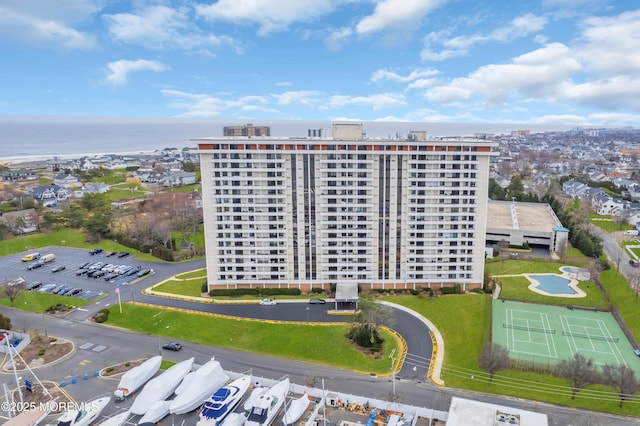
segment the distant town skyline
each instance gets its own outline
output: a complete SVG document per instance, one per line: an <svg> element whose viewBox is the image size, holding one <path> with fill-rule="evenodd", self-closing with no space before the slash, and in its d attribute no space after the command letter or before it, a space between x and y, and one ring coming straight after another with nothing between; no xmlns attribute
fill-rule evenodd
<svg viewBox="0 0 640 426"><path fill-rule="evenodd" d="M635 60L640 49L640 10L634 2L619 0L545 0L520 2L457 0L300 0L293 2L278 0L231 0L180 2L160 0L123 1L79 0L52 3L47 0L9 1L0 4L0 44L5 62L0 103L0 115L223 119L251 122L278 120L364 121L446 123L521 123L544 126L634 126L640 124L640 61Z"/></svg>

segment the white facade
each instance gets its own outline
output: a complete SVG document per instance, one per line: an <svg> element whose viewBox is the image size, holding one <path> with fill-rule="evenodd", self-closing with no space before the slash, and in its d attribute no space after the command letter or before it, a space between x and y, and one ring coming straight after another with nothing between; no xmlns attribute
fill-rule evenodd
<svg viewBox="0 0 640 426"><path fill-rule="evenodd" d="M355 281L363 287L386 288L416 288L460 285L466 289L481 286L483 277L489 159L494 143L472 139L437 139L420 141L248 138L197 138L201 162L207 270L210 288L278 286L325 287L340 282Z"/></svg>

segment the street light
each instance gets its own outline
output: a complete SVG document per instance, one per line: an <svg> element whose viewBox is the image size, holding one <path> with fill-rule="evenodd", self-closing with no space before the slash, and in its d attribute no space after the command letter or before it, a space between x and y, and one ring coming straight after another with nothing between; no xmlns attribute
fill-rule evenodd
<svg viewBox="0 0 640 426"><path fill-rule="evenodd" d="M396 351L395 348L394 348L389 355L389 359L391 359L392 379L392 392L394 400L395 400L396 393L395 382L395 362L397 358L398 357L394 356Z"/></svg>

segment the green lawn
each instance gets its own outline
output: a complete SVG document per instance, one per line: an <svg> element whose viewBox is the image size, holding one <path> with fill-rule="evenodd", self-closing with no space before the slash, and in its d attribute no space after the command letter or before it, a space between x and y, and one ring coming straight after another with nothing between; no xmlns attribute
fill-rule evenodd
<svg viewBox="0 0 640 426"><path fill-rule="evenodd" d="M513 260L509 259L504 261L498 260L485 263L485 273L492 275L507 275L527 273L561 273L559 269L560 267L568 265L574 265L573 263L561 262L555 263L542 260ZM582 254L580 257L584 257Z"/></svg>
<svg viewBox="0 0 640 426"><path fill-rule="evenodd" d="M107 194L111 201L119 201L127 199L140 197L145 195L146 192L133 189L117 188L112 188Z"/></svg>
<svg viewBox="0 0 640 426"><path fill-rule="evenodd" d="M590 222L600 228L609 233L631 229L634 229L634 226L630 225L622 225L614 220L613 220L611 216L605 216L601 215L591 214L590 217Z"/></svg>
<svg viewBox="0 0 640 426"><path fill-rule="evenodd" d="M201 187L200 183L196 183L196 184L187 185L175 187L173 187L169 190L172 192L183 192L187 193L188 192L192 192L197 191L195 190L201 191Z"/></svg>
<svg viewBox="0 0 640 426"><path fill-rule="evenodd" d="M343 324L312 325L253 320L249 321L195 313L189 313L127 303L122 303L123 315L113 308L106 323L136 331L159 334L169 339L177 339L242 350L285 358L380 374L390 372L389 353L397 347L395 340L387 330L381 330L386 341L383 355L376 359L368 356L355 349L344 336L350 325Z"/></svg>
<svg viewBox="0 0 640 426"><path fill-rule="evenodd" d="M41 313L45 312L50 306L60 304L78 306L84 306L95 301L97 299L88 300L72 297L58 295L38 292L39 291L24 291L14 300L14 307L30 312ZM12 306L8 298L4 297L0 299L0 305L5 306Z"/></svg>
<svg viewBox="0 0 640 426"><path fill-rule="evenodd" d="M158 286L154 287L154 291L169 293L179 295L184 295L192 297L202 297L201 290L202 284L204 279L192 280L185 280L187 281L171 279L165 282Z"/></svg>
<svg viewBox="0 0 640 426"><path fill-rule="evenodd" d="M206 279L207 277L207 272L205 268L202 269L190 271L176 275L175 278L185 280L193 279L198 278Z"/></svg>

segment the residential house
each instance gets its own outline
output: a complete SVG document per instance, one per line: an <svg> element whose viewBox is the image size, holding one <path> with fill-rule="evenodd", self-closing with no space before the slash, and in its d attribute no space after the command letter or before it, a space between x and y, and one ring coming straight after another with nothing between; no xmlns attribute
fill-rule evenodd
<svg viewBox="0 0 640 426"><path fill-rule="evenodd" d="M58 201L62 201L68 199L72 194L70 190L64 187L54 184L50 184L46 185L42 185L34 187L29 190L30 194L34 199L34 200L42 202L45 206L50 205L55 205Z"/></svg>
<svg viewBox="0 0 640 426"><path fill-rule="evenodd" d="M196 183L196 172L185 172L181 170L169 170L160 178L158 182L162 185L166 187L170 187L190 185Z"/></svg>
<svg viewBox="0 0 640 426"><path fill-rule="evenodd" d="M82 185L82 183L79 177L69 174L61 174L54 177L54 184L65 188L69 188L69 189L78 187Z"/></svg>
<svg viewBox="0 0 640 426"><path fill-rule="evenodd" d="M14 235L19 235L38 231L38 215L35 208L17 211L7 212L0 216L0 222L6 225Z"/></svg>
<svg viewBox="0 0 640 426"><path fill-rule="evenodd" d="M3 171L2 174L2 181L24 181L35 180L38 178L38 174L35 171L24 168L20 168L22 169Z"/></svg>
<svg viewBox="0 0 640 426"><path fill-rule="evenodd" d="M581 182L571 179L572 180L565 181L562 185L562 189L564 193L571 197L582 197L589 188L590 187Z"/></svg>
<svg viewBox="0 0 640 426"><path fill-rule="evenodd" d="M86 194L96 194L105 193L110 191L110 186L105 183L92 183L82 187L81 189L75 190L73 194L75 198L82 198Z"/></svg>

